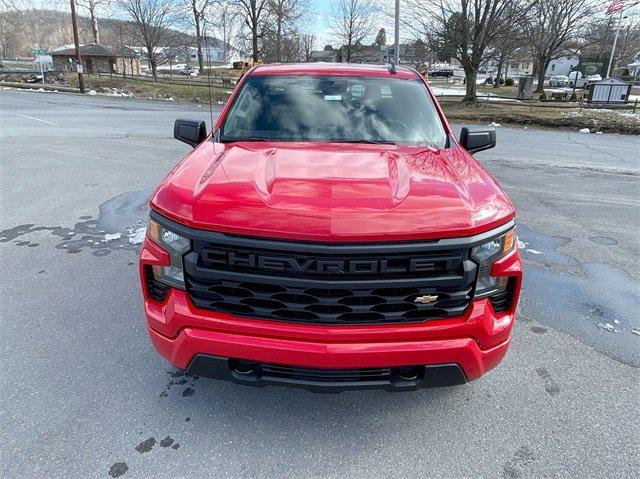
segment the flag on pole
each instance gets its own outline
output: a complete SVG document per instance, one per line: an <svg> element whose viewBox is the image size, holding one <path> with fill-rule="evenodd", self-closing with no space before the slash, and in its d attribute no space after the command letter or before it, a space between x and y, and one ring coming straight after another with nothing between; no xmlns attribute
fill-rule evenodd
<svg viewBox="0 0 640 479"><path fill-rule="evenodd" d="M607 9L605 15L610 15L614 13L618 12L624 9L624 0L613 0Z"/></svg>

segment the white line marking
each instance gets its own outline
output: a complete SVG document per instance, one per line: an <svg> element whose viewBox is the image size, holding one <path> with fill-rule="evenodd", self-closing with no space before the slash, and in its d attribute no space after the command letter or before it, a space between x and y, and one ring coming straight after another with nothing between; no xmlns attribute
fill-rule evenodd
<svg viewBox="0 0 640 479"><path fill-rule="evenodd" d="M45 123L50 125L57 126L61 126L55 123L40 119L26 115L18 113L15 113L16 115L33 120Z"/></svg>

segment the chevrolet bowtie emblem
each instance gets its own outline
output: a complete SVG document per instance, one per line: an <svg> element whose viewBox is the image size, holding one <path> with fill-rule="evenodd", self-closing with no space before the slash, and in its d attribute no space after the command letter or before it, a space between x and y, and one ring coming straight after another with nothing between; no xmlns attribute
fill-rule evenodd
<svg viewBox="0 0 640 479"><path fill-rule="evenodd" d="M438 299L438 295L423 295L415 298L414 303L429 304L437 300Z"/></svg>

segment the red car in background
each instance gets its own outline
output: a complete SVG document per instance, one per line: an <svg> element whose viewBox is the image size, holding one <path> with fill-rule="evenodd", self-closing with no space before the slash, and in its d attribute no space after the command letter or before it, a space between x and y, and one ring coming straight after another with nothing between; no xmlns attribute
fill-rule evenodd
<svg viewBox="0 0 640 479"><path fill-rule="evenodd" d="M291 64L255 66L242 78L209 135L203 121L176 120L173 136L194 147L160 184L151 199L151 216L139 263L149 335L158 352L173 364L193 374L231 380L249 385L284 384L319 390L382 388L393 390L459 384L478 378L499 363L508 349L523 275L514 226L515 209L503 191L471 154L495 146L495 129L466 129L457 140L423 77L414 70L392 66L337 64Z"/></svg>

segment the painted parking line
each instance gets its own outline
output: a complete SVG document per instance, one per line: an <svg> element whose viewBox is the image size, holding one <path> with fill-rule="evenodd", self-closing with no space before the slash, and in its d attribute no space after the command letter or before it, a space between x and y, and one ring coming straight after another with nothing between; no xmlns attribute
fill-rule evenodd
<svg viewBox="0 0 640 479"><path fill-rule="evenodd" d="M26 115L18 113L14 113L17 115L26 118L36 121L48 124L54 126L61 126L57 124L46 120L40 119Z"/></svg>

